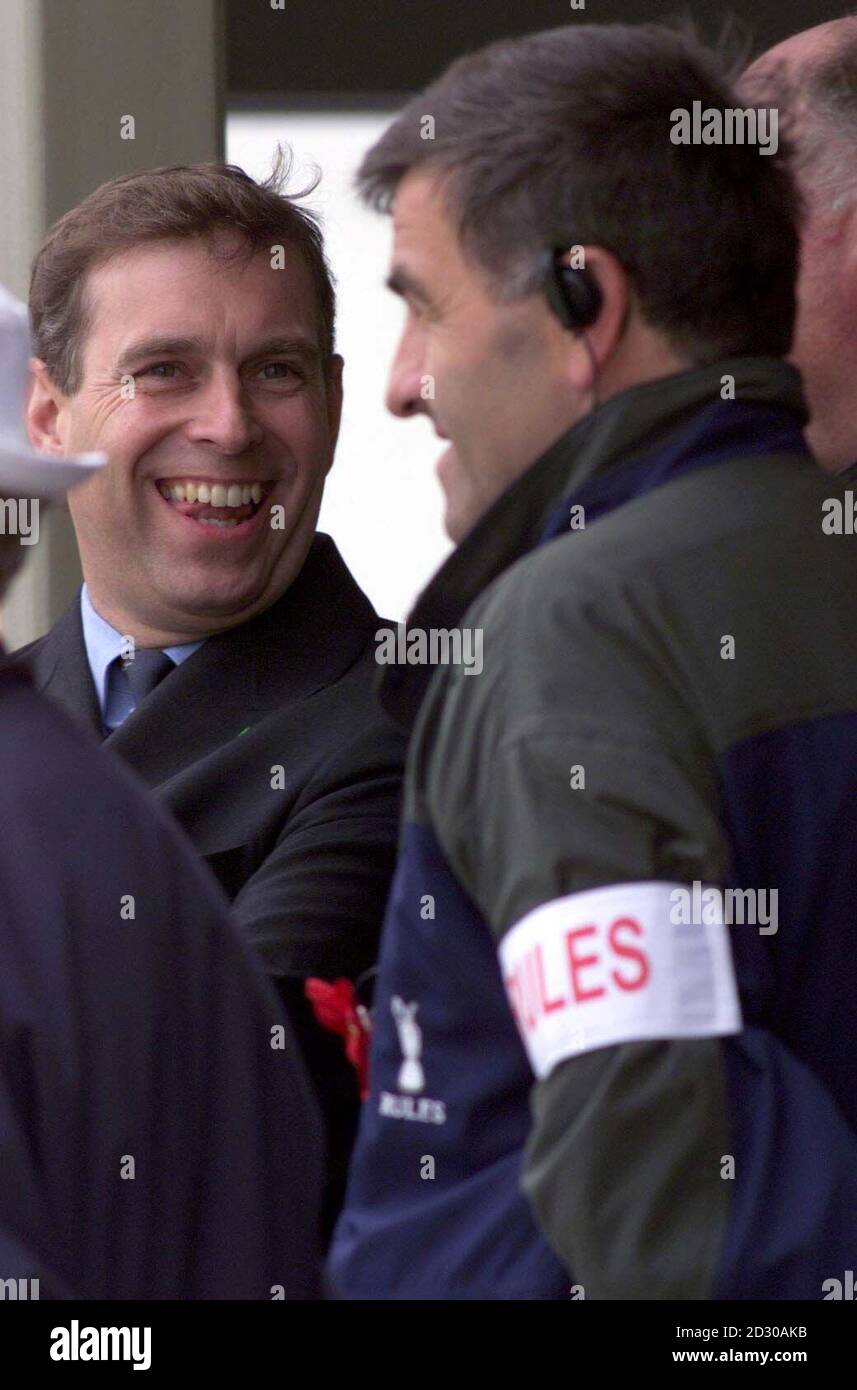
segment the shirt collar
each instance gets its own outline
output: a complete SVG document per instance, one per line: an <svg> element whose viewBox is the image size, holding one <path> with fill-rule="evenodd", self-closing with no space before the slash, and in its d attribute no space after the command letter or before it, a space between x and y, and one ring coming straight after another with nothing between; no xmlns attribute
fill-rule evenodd
<svg viewBox="0 0 857 1390"><path fill-rule="evenodd" d="M808 415L798 371L781 358L742 356L722 359L716 363L637 385L612 397L570 428L523 473L476 523L418 597L405 626L423 629L456 627L472 602L508 567L539 544L548 518L561 500L572 496L586 483L616 467L641 458L702 407L722 397L724 378L734 379L734 399L779 407L793 413L802 426ZM407 726L412 721L433 672L431 666L382 666L376 688L382 703L392 717Z"/></svg>
<svg viewBox="0 0 857 1390"><path fill-rule="evenodd" d="M127 639L98 614L91 601L85 582L81 590L81 615L84 641L88 662L102 715L106 712L108 672L111 663L127 649ZM178 666L195 652L206 638L197 641L168 647L162 649Z"/></svg>

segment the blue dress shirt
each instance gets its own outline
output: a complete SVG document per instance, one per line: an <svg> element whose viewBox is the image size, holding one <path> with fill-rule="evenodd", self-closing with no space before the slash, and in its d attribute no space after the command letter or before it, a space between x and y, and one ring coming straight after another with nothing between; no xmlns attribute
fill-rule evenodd
<svg viewBox="0 0 857 1390"><path fill-rule="evenodd" d="M117 728L135 708L135 700L129 684L121 668L110 664L125 651L125 637L104 620L93 606L85 583L81 590L81 613L85 648L105 727L110 732ZM178 666L203 644L204 639L162 649Z"/></svg>

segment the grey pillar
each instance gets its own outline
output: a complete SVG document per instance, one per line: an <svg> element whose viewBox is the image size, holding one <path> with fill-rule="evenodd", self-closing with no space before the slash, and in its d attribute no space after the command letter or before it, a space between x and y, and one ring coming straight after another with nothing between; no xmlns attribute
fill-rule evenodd
<svg viewBox="0 0 857 1390"><path fill-rule="evenodd" d="M31 260L45 230L68 209L108 178L148 167L221 158L223 150L223 22L219 0L17 0L2 0L0 7L0 166L3 182L0 200L4 207L0 254L0 282L25 299ZM39 543L29 551L26 566L8 596L3 615L4 641L10 650L45 632L68 604L81 577L69 514L59 510L43 516ZM123 117L134 116L134 139L122 139Z"/></svg>

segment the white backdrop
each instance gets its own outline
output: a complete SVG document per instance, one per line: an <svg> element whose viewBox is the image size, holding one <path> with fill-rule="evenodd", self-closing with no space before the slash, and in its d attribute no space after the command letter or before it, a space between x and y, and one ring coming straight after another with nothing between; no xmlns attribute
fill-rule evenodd
<svg viewBox="0 0 857 1390"><path fill-rule="evenodd" d="M308 182L313 164L321 167L323 178L306 204L322 216L328 255L338 285L337 349L345 358L345 399L342 429L336 460L327 485L319 526L334 537L347 564L382 616L398 620L404 617L415 595L449 552L450 544L442 528L442 496L433 465L443 448L426 419L396 420L384 409L383 398L387 372L402 323L403 307L384 286L389 257L390 221L364 208L353 191L353 176L363 153L391 118L377 113L231 113L227 121L227 159L258 179L268 175L276 142L287 141L296 156L290 189L298 190Z"/></svg>

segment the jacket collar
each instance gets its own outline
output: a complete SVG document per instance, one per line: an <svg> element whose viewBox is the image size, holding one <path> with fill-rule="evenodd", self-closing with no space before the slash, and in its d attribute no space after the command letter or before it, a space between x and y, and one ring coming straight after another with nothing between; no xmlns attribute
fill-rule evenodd
<svg viewBox="0 0 857 1390"><path fill-rule="evenodd" d="M682 433L702 410L722 401L723 377L734 377L734 404L776 412L792 436L806 424L807 416L799 372L783 360L769 357L733 357L696 369L635 386L610 398L561 436L510 486L476 524L420 594L406 622L408 629L454 628L477 597L514 562L553 534L552 521L560 509L592 484L601 485L611 473L638 468L653 451L668 449L680 460L683 446ZM412 722L433 673L432 667L399 665L383 667L377 685L379 699L389 714L407 727ZM728 453L735 458L749 451L749 431Z"/></svg>
<svg viewBox="0 0 857 1390"><path fill-rule="evenodd" d="M373 607L352 578L331 538L318 533L298 577L275 604L244 624L206 639L105 742L154 786L221 746L225 737L236 736L274 709L303 698L340 678L361 656L379 623ZM36 685L67 710L72 717L102 735L101 716L84 645L78 596L51 632L25 656Z"/></svg>

